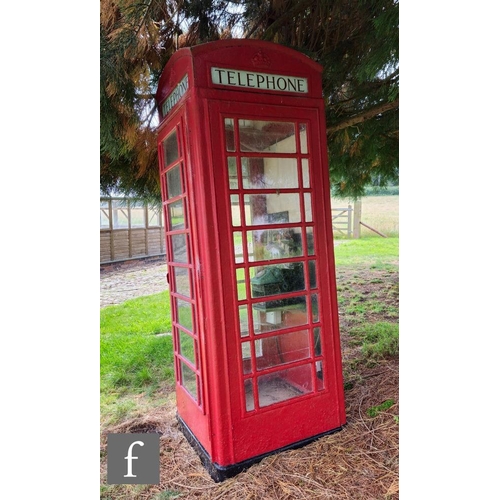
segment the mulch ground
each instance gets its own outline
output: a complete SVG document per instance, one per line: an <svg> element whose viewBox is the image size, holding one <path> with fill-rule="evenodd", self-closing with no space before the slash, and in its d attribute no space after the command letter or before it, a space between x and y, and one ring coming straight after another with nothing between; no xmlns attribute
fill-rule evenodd
<svg viewBox="0 0 500 500"><path fill-rule="evenodd" d="M398 273L390 270L344 270L337 276L339 293L344 298L339 305L346 405L347 424L340 432L327 436L299 449L283 452L266 458L246 471L221 483L214 483L204 468L197 454L186 441L176 422L175 394L169 394L167 404L153 411L104 430L101 439L101 481L104 486L101 499L165 499L170 498L275 500L290 499L357 499L361 500L382 499L399 500L399 367L397 358L381 360L374 364L361 360L360 347L353 343L348 331L358 324L357 314L351 310L353 302L362 303L365 296L384 303L387 307L365 312L365 320L397 322L394 311L398 304ZM106 437L107 432L157 432L161 434L160 443L161 460L159 485L106 485ZM370 418L366 410L393 399L394 405Z"/></svg>

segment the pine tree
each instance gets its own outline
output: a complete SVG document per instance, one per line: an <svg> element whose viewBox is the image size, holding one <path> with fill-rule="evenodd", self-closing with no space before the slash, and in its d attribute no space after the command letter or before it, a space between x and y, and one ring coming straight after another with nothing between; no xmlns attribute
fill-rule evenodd
<svg viewBox="0 0 500 500"><path fill-rule="evenodd" d="M323 85L325 97L330 171L332 184L338 195L354 197L362 195L364 187L376 178L379 185L398 181L399 50L399 6L397 0L244 0L230 2L218 0L150 0L144 4L133 0L101 0L101 190L108 192L113 189L149 199L159 199L155 134L151 121L156 111L153 97L161 71L170 57L178 48L233 36L268 40L299 50L323 66Z"/></svg>

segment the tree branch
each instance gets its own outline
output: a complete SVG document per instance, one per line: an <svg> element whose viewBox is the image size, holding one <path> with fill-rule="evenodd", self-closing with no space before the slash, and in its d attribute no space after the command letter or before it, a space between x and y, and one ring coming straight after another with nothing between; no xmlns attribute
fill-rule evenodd
<svg viewBox="0 0 500 500"><path fill-rule="evenodd" d="M374 117L379 114L398 108L399 104L399 97L397 99L391 102L385 103L365 111L354 116L346 119L327 129L327 134L332 134L339 131L354 125L356 125Z"/></svg>

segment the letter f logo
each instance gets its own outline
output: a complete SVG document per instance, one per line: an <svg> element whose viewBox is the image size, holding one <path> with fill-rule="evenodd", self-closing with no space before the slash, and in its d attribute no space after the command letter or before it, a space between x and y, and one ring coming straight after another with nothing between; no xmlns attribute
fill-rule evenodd
<svg viewBox="0 0 500 500"><path fill-rule="evenodd" d="M126 457L124 457L127 461L127 474L122 477L136 477L138 476L132 474L132 460L136 459L139 457L131 456L134 445L139 444L137 445L144 446L144 442L140 441L135 441L130 445L128 449L128 453Z"/></svg>

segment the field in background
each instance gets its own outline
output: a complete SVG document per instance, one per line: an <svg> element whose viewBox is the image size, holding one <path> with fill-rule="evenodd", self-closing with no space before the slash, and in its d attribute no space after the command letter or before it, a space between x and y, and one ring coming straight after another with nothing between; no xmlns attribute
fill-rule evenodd
<svg viewBox="0 0 500 500"><path fill-rule="evenodd" d="M391 196L366 196L361 199L361 221L387 236L399 236L399 195L393 195ZM349 204L353 206L354 202L343 199L331 198L332 208L339 207L347 207ZM361 225L361 238L371 236L377 236L377 234Z"/></svg>

